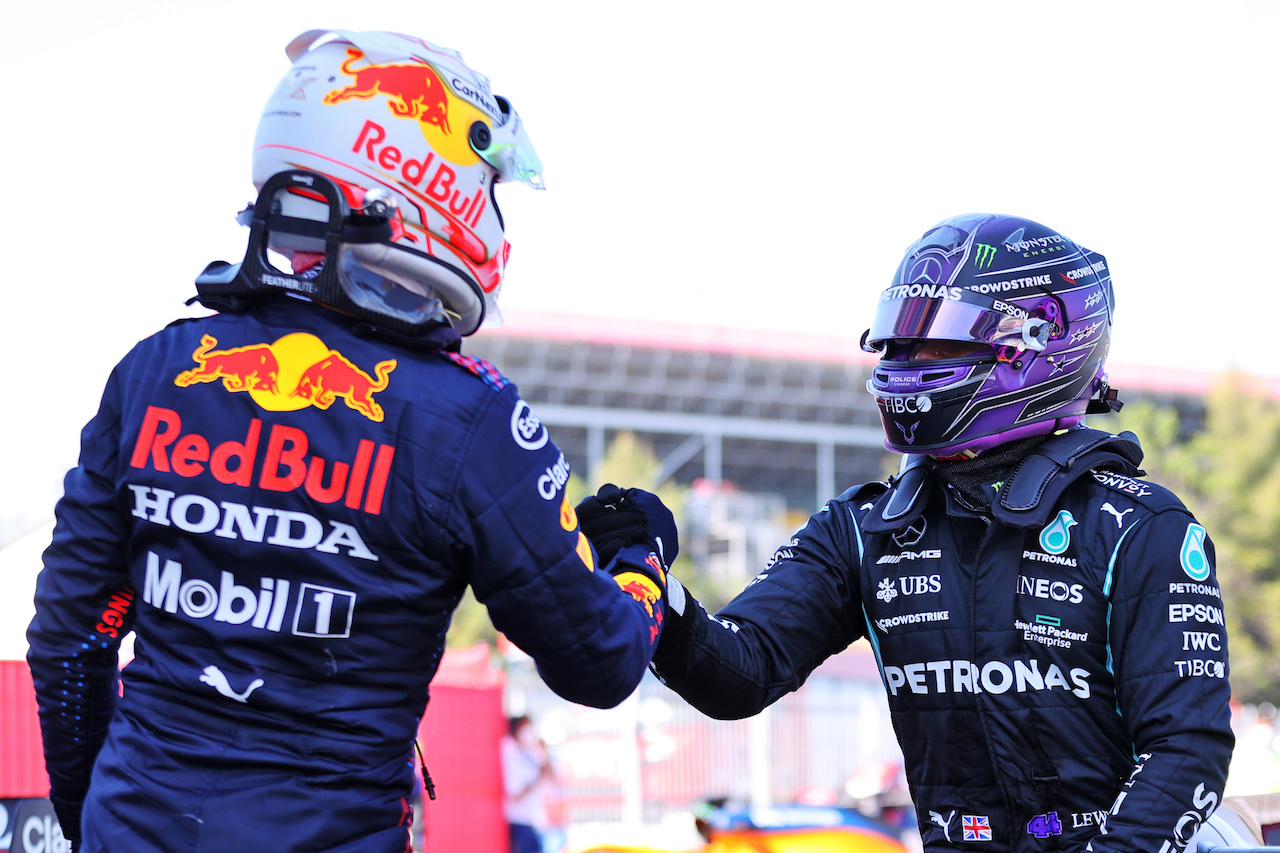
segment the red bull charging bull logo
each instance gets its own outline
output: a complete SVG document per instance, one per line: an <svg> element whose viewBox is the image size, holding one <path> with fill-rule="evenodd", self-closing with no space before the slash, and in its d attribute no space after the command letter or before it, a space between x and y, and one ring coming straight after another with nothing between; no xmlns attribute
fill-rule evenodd
<svg viewBox="0 0 1280 853"><path fill-rule="evenodd" d="M361 68L354 67L366 57L357 48L349 48L340 72L353 78L350 85L328 92L322 99L323 104L331 106L354 100L369 100L378 96L385 97L391 114L397 118L415 121L434 152L455 165L472 165L481 161L469 143L469 129L476 120L489 124L494 120L473 102L459 96L431 65L420 59L407 63L369 64ZM460 87L473 98L483 97L463 80L455 76L450 81L454 87ZM386 169L398 164L380 160L380 164ZM420 174L426 172L426 161L422 161Z"/></svg>
<svg viewBox="0 0 1280 853"><path fill-rule="evenodd" d="M578 539L575 550L580 559L583 563L591 572L595 572L595 565L594 556L591 545L586 537L583 533L579 532Z"/></svg>
<svg viewBox="0 0 1280 853"><path fill-rule="evenodd" d="M377 363L371 377L339 352L331 349L315 336L307 333L291 333L270 344L259 344L216 350L217 339L206 334L192 356L198 367L180 372L173 382L179 387L221 381L227 391L248 393L261 408L270 411L291 411L313 406L326 411L340 397L347 407L376 422L382 422L385 412L372 396L388 387L390 374L398 363L393 359Z"/></svg>
<svg viewBox="0 0 1280 853"><path fill-rule="evenodd" d="M378 94L387 95L389 109L396 117L413 119L438 127L447 134L452 133L449 121L449 98L443 82L432 68L420 60L410 64L368 65L361 69L354 69L352 64L365 58L359 49L351 48L347 50L348 59L341 65L341 71L354 79L353 85L327 93L323 99L323 104L335 104L352 98L367 100Z"/></svg>
<svg viewBox="0 0 1280 853"><path fill-rule="evenodd" d="M638 572L621 572L613 577L622 590L642 604L653 623L650 627L650 643L657 641L665 613L659 605L655 611L655 606L660 604L662 592L658 585L648 577Z"/></svg>

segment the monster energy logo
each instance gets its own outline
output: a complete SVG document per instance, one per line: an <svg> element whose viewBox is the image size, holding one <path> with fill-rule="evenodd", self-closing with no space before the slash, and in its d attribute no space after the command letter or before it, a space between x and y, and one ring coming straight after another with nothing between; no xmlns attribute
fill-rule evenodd
<svg viewBox="0 0 1280 853"><path fill-rule="evenodd" d="M994 246L986 244L977 244L977 253L975 257L975 266L979 269L989 268L993 262L997 251Z"/></svg>

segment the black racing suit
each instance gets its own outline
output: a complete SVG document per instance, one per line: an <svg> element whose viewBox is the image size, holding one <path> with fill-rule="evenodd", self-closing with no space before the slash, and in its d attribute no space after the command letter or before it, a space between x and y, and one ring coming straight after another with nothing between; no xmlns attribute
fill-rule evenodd
<svg viewBox="0 0 1280 853"><path fill-rule="evenodd" d="M297 300L278 298L247 312L178 322L139 344L112 372L97 416L85 427L80 463L67 477L28 635L53 798L65 816L85 799L81 851L405 850L413 779L412 747L453 611L469 584L497 627L534 658L547 684L568 700L606 708L629 696L645 671L659 632L653 605L625 593L596 562L565 493L570 466L518 392L492 365L457 353L457 333L440 329L436 348L407 348L356 335L345 316ZM123 673L123 697L118 702L117 646L129 629L136 630L136 657ZM649 558L648 548L631 545L615 558L630 565Z"/></svg>
<svg viewBox="0 0 1280 853"><path fill-rule="evenodd" d="M869 638L881 670L926 850L1072 851L1165 853L1181 849L1220 801L1232 748L1225 630L1211 542L1175 495L1136 476L1140 450L1129 461L1105 450L1120 441L1089 429L1044 443L1037 472L1021 471L1002 486L1022 515L1001 501L996 520L965 509L925 462L891 485L879 483L849 490L816 514L745 591L713 618L694 603L669 621L653 665L665 683L710 717L746 718L801 685L817 664L861 637ZM1054 451L1082 439L1105 458L1084 456Z"/></svg>

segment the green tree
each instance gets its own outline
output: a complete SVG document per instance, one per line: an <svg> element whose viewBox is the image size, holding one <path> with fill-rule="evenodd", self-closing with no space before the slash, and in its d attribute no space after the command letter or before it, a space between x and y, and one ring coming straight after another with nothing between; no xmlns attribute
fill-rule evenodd
<svg viewBox="0 0 1280 853"><path fill-rule="evenodd" d="M497 641L497 632L492 625L485 607L477 601L470 587L468 587L452 617L446 637L446 646L463 648L470 647L480 642L486 642L493 646Z"/></svg>
<svg viewBox="0 0 1280 853"><path fill-rule="evenodd" d="M1236 375L1226 377L1206 398L1204 425L1191 436L1183 436L1177 411L1144 401L1128 405L1106 428L1131 430L1140 436L1146 456L1143 466L1155 481L1175 491L1207 529L1216 549L1218 579L1222 588L1230 649L1232 690L1241 701L1277 701L1280 697L1280 432L1280 403L1256 389L1247 377Z"/></svg>

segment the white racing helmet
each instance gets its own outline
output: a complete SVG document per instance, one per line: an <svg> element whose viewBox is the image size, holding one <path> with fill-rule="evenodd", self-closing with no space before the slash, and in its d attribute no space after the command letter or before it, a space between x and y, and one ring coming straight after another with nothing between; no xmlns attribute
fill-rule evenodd
<svg viewBox="0 0 1280 853"><path fill-rule="evenodd" d="M339 188L351 211L390 211L390 239L344 245L338 259L346 295L368 312L412 325L424 302L439 302L452 325L464 336L501 320L497 303L509 250L493 188L501 181L520 181L542 189L541 164L511 103L490 93L489 80L466 66L458 52L397 33L314 29L295 38L285 50L293 64L268 101L258 125L253 154L253 181L259 192L272 176L302 170L321 174ZM325 221L328 206L316 195L294 189L260 201L286 217ZM292 259L322 250L323 243L273 232L269 247Z"/></svg>

